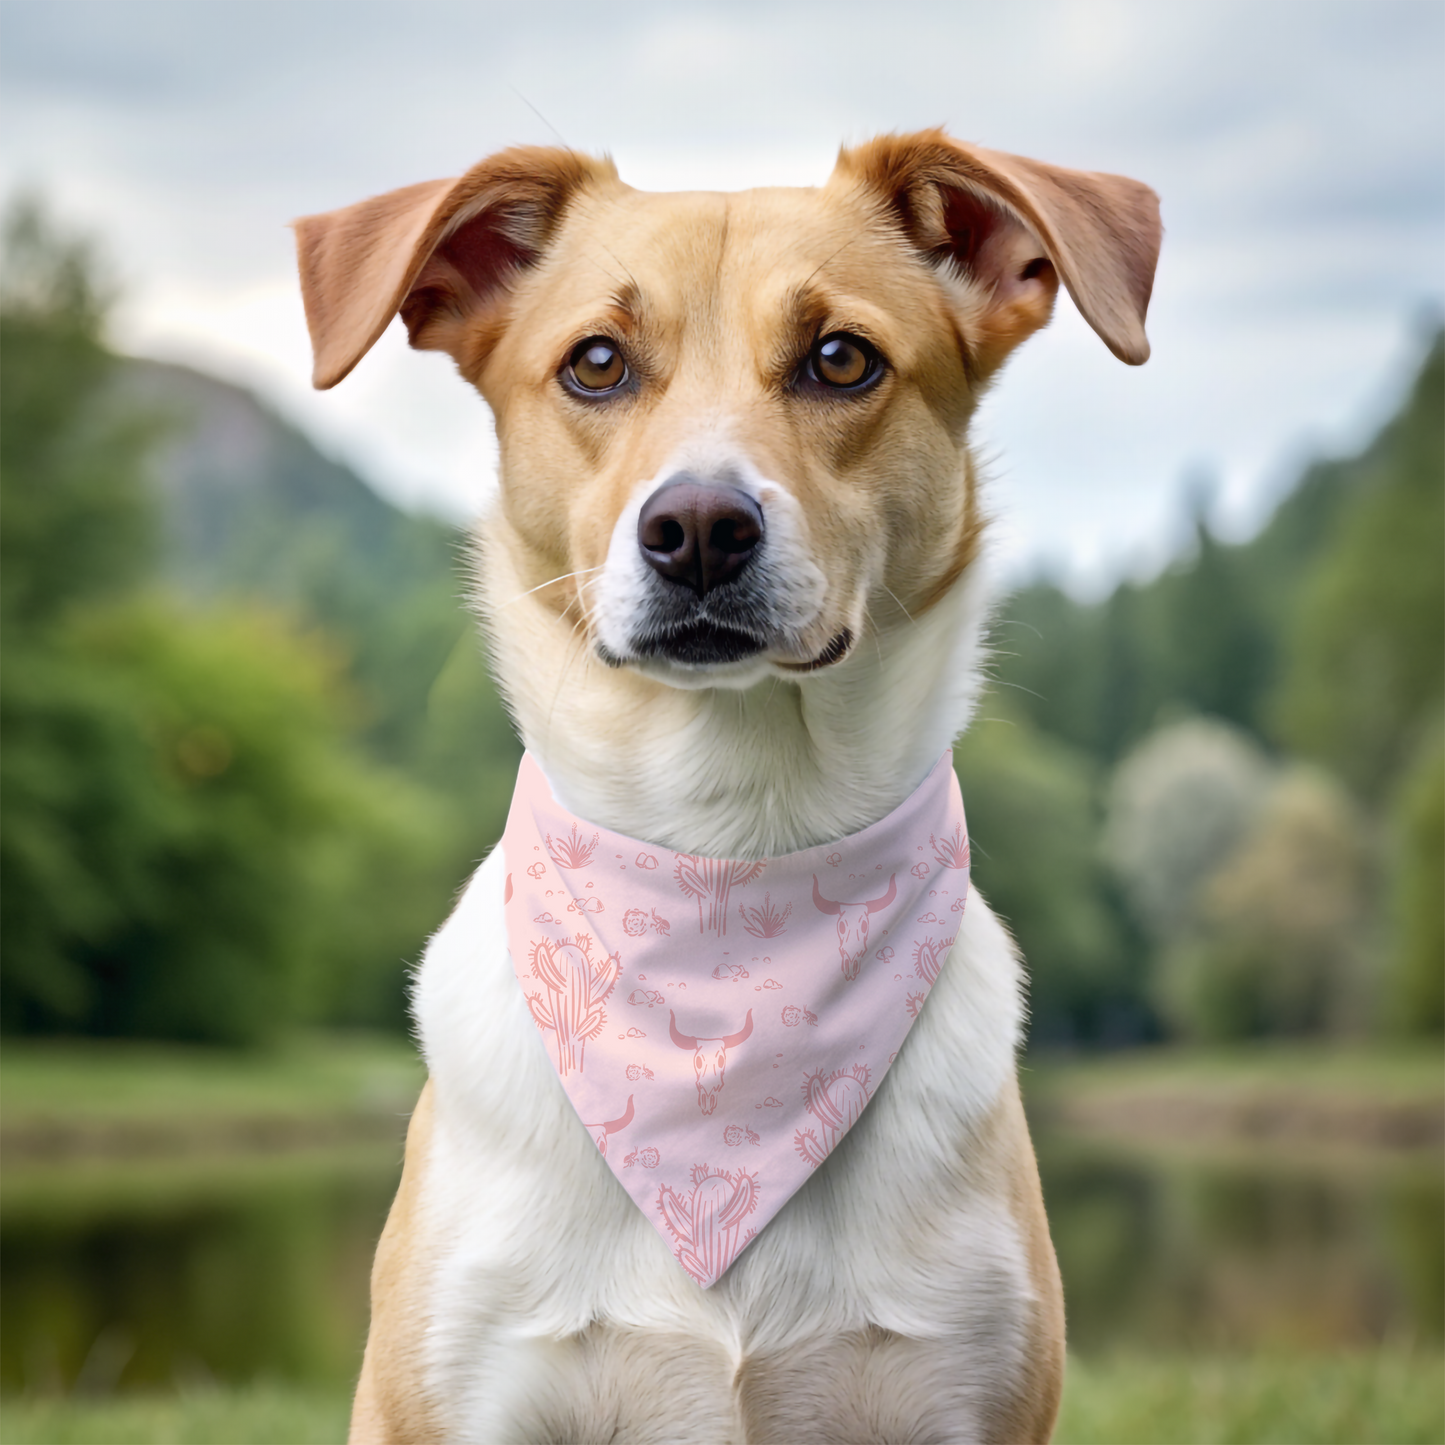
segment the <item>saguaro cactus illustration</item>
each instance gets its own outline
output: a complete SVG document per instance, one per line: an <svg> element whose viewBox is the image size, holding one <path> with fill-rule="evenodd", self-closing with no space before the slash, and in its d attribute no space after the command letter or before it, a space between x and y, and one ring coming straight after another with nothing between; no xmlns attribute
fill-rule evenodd
<svg viewBox="0 0 1445 1445"><path fill-rule="evenodd" d="M678 855L674 878L684 894L698 900L700 933L711 930L720 937L726 935L727 913L731 890L757 879L766 866L766 860L750 863L685 855Z"/></svg>
<svg viewBox="0 0 1445 1445"><path fill-rule="evenodd" d="M580 932L574 940L557 943L544 939L534 942L529 954L532 974L546 987L546 998L528 992L527 999L533 1018L541 1029L553 1031L557 1042L559 1074L563 1077L583 1070L585 1041L598 1035L606 1018L603 1005L618 980L621 965L618 953L594 961L591 936Z"/></svg>
<svg viewBox="0 0 1445 1445"><path fill-rule="evenodd" d="M677 1260L705 1287L715 1281L755 1234L751 1228L740 1240L741 1222L756 1209L759 1198L758 1176L741 1168L735 1171L715 1170L704 1164L694 1166L690 1174L693 1187L685 1196L664 1185L660 1187L658 1205L668 1231L677 1242Z"/></svg>
<svg viewBox="0 0 1445 1445"><path fill-rule="evenodd" d="M868 1067L859 1063L848 1070L837 1070L826 1076L820 1071L808 1075L802 1087L806 1110L817 1120L822 1133L821 1142L813 1129L795 1131L795 1148L802 1158L815 1168L823 1163L828 1154L861 1114L869 1099L868 1085L870 1076Z"/></svg>

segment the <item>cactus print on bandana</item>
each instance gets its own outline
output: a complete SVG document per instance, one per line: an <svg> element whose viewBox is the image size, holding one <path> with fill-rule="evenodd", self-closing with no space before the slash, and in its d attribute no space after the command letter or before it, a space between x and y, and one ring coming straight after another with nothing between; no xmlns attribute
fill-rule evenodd
<svg viewBox="0 0 1445 1445"><path fill-rule="evenodd" d="M539 1041L600 1156L685 1270L704 1288L714 1283L865 1112L945 963L968 897L969 847L958 785L947 752L916 791L885 819L850 837L778 858L738 861L683 854L607 831L567 813L530 753L523 757L503 843L507 872L504 896L510 954Z"/></svg>

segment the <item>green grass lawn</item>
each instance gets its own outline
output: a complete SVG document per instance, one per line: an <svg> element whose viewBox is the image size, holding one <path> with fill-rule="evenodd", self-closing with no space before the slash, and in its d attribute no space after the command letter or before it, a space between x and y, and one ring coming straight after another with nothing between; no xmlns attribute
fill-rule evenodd
<svg viewBox="0 0 1445 1445"><path fill-rule="evenodd" d="M1377 1355L1201 1360L1128 1356L1099 1362L1071 1360L1056 1445L1437 1445L1445 1436L1445 1368L1437 1356L1385 1352ZM269 1387L93 1402L9 1400L0 1407L0 1445L339 1445L345 1436L349 1404L344 1395Z"/></svg>
<svg viewBox="0 0 1445 1445"><path fill-rule="evenodd" d="M11 1399L0 1402L0 1441L5 1445L341 1445L346 1436L350 1401L346 1394L275 1387L258 1387L240 1390L209 1390L182 1394L128 1397L92 1402Z"/></svg>
<svg viewBox="0 0 1445 1445"><path fill-rule="evenodd" d="M1375 1355L1180 1359L1125 1355L1100 1362L1071 1360L1056 1438L1057 1445L1438 1445L1445 1437L1445 1367L1439 1354L1381 1352Z"/></svg>
<svg viewBox="0 0 1445 1445"><path fill-rule="evenodd" d="M301 1034L272 1050L249 1052L194 1046L106 1041L43 1042L11 1039L0 1052L0 1123L10 1138L49 1127L164 1127L263 1118L303 1120L411 1109L425 1075L415 1047L405 1039L380 1035Z"/></svg>
<svg viewBox="0 0 1445 1445"><path fill-rule="evenodd" d="M1034 1128L1081 1141L1100 1140L1161 1153L1206 1149L1296 1150L1342 1156L1368 1151L1377 1157L1439 1154L1445 1146L1445 1052L1438 1041L1347 1044L1323 1041L1271 1041L1225 1048L1152 1047L1099 1055L1029 1056L1020 1076Z"/></svg>
<svg viewBox="0 0 1445 1445"><path fill-rule="evenodd" d="M1206 1048L1177 1045L1154 1046L1092 1054L1033 1053L1027 1056L1022 1073L1026 1088L1190 1089L1204 1093L1290 1089L1330 1098L1342 1096L1392 1102L1445 1096L1445 1051L1438 1040L1343 1042L1319 1040L1272 1040Z"/></svg>

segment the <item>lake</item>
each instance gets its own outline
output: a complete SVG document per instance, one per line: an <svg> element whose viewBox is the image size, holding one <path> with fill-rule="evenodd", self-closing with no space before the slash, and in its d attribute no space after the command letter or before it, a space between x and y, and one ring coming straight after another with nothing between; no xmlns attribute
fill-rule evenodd
<svg viewBox="0 0 1445 1445"><path fill-rule="evenodd" d="M269 1379L342 1387L354 1377L365 1332L369 1262L400 1168L396 1145L365 1145L258 1160L232 1156L194 1163L76 1164L8 1169L0 1201L0 1387L7 1392L112 1391ZM1437 1152L1379 1151L1310 1160L1275 1151L1203 1160L1107 1148L1044 1132L1039 1137L1040 1166L1068 1301L1071 1348L1084 1355L1130 1350L1328 1349L1440 1341L1445 1303L1445 1186Z"/></svg>

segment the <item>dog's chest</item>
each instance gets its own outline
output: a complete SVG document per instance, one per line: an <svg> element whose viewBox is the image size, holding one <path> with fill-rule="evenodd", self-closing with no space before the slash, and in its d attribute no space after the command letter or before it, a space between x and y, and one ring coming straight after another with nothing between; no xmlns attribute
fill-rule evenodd
<svg viewBox="0 0 1445 1445"><path fill-rule="evenodd" d="M838 1401L839 1421L875 1416L884 1435L890 1410L903 1409L912 1433L920 1411L944 1410L949 1437L1017 1367L1031 1290L1024 1248L985 1135L997 1101L1011 1077L1019 1020L1016 966L1003 933L979 900L900 1058L857 1123L826 1162L711 1290L699 1289L610 1172L563 1092L539 1043L506 950L500 854L480 871L427 954L416 1001L436 1097L436 1120L422 1194L425 1229L432 1240L426 1294L428 1390L446 1419L469 1422L458 1438L585 1439L611 1419L623 1438L670 1440L819 1438L819 1401Z"/></svg>

